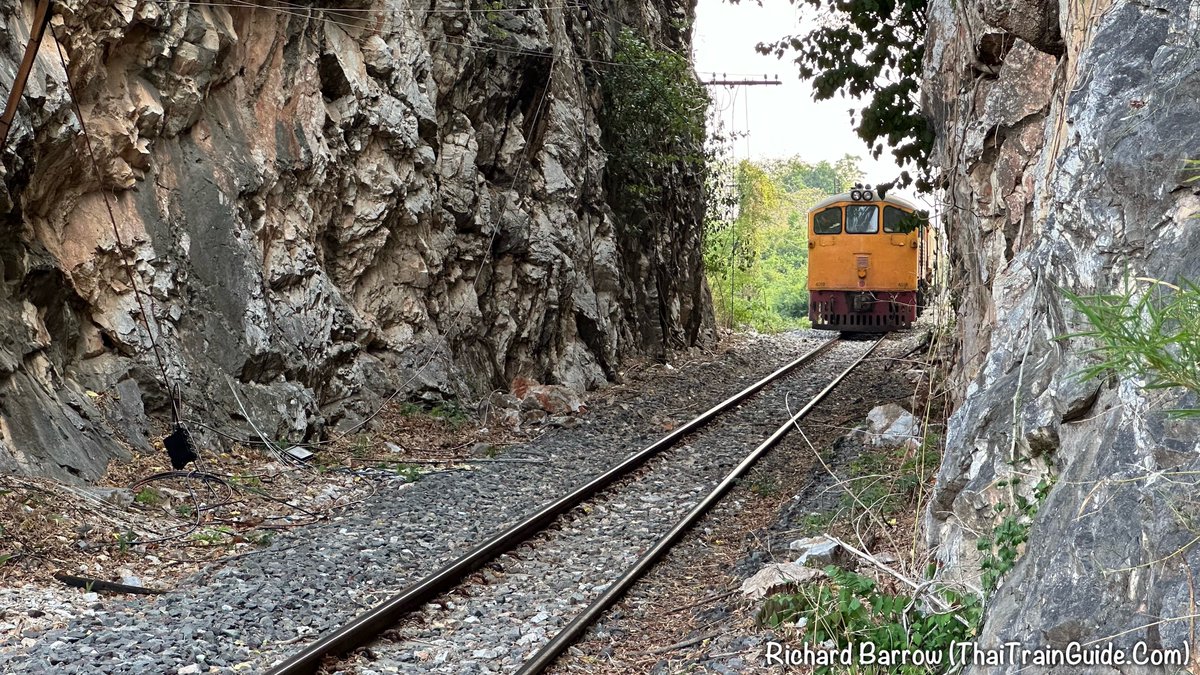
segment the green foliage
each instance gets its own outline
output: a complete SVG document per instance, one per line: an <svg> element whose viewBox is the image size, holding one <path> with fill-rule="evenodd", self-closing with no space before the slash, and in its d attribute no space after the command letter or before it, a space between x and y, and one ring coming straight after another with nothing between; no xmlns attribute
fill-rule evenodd
<svg viewBox="0 0 1200 675"><path fill-rule="evenodd" d="M157 491L149 487L144 487L135 495L134 500L137 503L149 506L154 506L162 501L162 495Z"/></svg>
<svg viewBox="0 0 1200 675"><path fill-rule="evenodd" d="M228 480L232 483L240 487L249 488L257 488L263 485L261 478L257 476L248 474L237 474L229 477Z"/></svg>
<svg viewBox="0 0 1200 675"><path fill-rule="evenodd" d="M268 547L273 541L274 537L274 533L267 531L256 531L247 534L246 539L251 543L260 547Z"/></svg>
<svg viewBox="0 0 1200 675"><path fill-rule="evenodd" d="M470 422L470 416L457 400L440 401L431 408L429 414L436 419L441 419L451 423L452 426L457 427Z"/></svg>
<svg viewBox="0 0 1200 675"><path fill-rule="evenodd" d="M981 602L977 596L960 594L948 588L942 588L937 593L949 608L945 613L927 610L927 603L908 595L880 590L873 579L832 566L824 568L829 578L828 582L802 587L796 593L776 595L768 599L759 615L761 624L775 628L800 619L805 627L804 640L815 646L830 642L836 650L852 647L858 650L865 643L873 643L876 653L888 650L941 652L943 656L941 665L864 666L855 671L862 673L894 673L909 674L946 672L950 650L955 644L968 641L974 636L981 617ZM814 672L820 674L838 673L840 667L817 667Z"/></svg>
<svg viewBox="0 0 1200 675"><path fill-rule="evenodd" d="M859 158L847 154L841 159L833 163L824 160L815 164L804 162L798 157L772 161L767 164L768 170L779 180L784 190L790 193L800 193L806 191L813 191L823 197L848 191L854 184L862 181L864 174L858 165Z"/></svg>
<svg viewBox="0 0 1200 675"><path fill-rule="evenodd" d="M353 457L362 458L370 455L374 447L371 436L367 434L360 434L354 438L351 447L351 453Z"/></svg>
<svg viewBox="0 0 1200 675"><path fill-rule="evenodd" d="M119 553L126 553L132 545L137 539L135 533L131 530L125 530L127 531L117 533L114 535Z"/></svg>
<svg viewBox="0 0 1200 675"><path fill-rule="evenodd" d="M888 448L864 452L851 461L848 472L847 489L840 499L841 508L853 518L863 515L863 507L871 510L885 521L891 521L891 516L910 511L919 490L928 484L937 471L940 459L938 451L939 437L930 433L916 450Z"/></svg>
<svg viewBox="0 0 1200 675"><path fill-rule="evenodd" d="M728 326L749 326L761 332L774 332L808 326L807 266L808 262L807 211L812 205L831 194L840 186L851 185L862 176L857 157L847 156L835 163L808 164L797 158L759 163L746 161L714 167L709 171L710 180L723 181L731 198L729 208L711 211L706 223L704 252L706 268L718 314Z"/></svg>
<svg viewBox="0 0 1200 675"><path fill-rule="evenodd" d="M772 497L777 495L781 492L781 487L775 479L770 477L754 480L750 485L750 492L760 497Z"/></svg>
<svg viewBox="0 0 1200 675"><path fill-rule="evenodd" d="M832 523L836 520L837 513L833 511L827 511L823 512L813 512L806 515L800 524L799 530L806 536L812 536L828 532Z"/></svg>
<svg viewBox="0 0 1200 675"><path fill-rule="evenodd" d="M1138 279L1150 286L1138 296L1136 286L1127 282L1122 292L1116 294L1080 296L1064 291L1071 303L1090 325L1089 329L1065 337L1070 338L1092 338L1098 346L1088 351L1098 357L1098 362L1080 373L1084 378L1102 378L1114 372L1144 380L1148 389L1181 387L1200 395L1200 287L1187 279L1177 286L1153 279ZM1200 416L1200 408L1170 411L1173 416Z"/></svg>
<svg viewBox="0 0 1200 675"><path fill-rule="evenodd" d="M705 115L710 101L704 87L697 81L686 56L653 47L631 30L624 29L616 35L613 64L604 71L601 83L605 103L601 117L602 141L609 156L607 173L612 203L628 227L639 227L646 213L662 195L669 176L681 172L702 175L708 162L704 151Z"/></svg>
<svg viewBox="0 0 1200 675"><path fill-rule="evenodd" d="M423 475L419 467L414 465L402 463L381 463L378 468L390 471L403 478L406 482L411 483L418 481Z"/></svg>
<svg viewBox="0 0 1200 675"><path fill-rule="evenodd" d="M482 8L484 16L484 30L490 37L498 39L504 39L509 37L509 32L499 25L506 19L504 12L507 9L504 2L497 0L483 3Z"/></svg>
<svg viewBox="0 0 1200 675"><path fill-rule="evenodd" d="M980 565L984 592L989 595L998 587L1000 581L1015 565L1028 539L1030 526L1033 520L1053 485L1053 480L1044 477L1034 489L1034 499L1030 500L1015 492L1015 504L997 503L994 508L998 515L1007 513L990 534L980 537L975 544L982 555ZM1021 480L1018 476L1009 480L997 482L997 487L1018 486Z"/></svg>
<svg viewBox="0 0 1200 675"><path fill-rule="evenodd" d="M918 210L914 212L906 215L893 225L894 231L906 234L927 226L929 223L929 212L925 210Z"/></svg>
<svg viewBox="0 0 1200 675"><path fill-rule="evenodd" d="M773 43L759 44L757 49L764 54L791 54L802 78L812 81L815 100L826 100L840 94L865 100L861 110L851 113L858 135L867 143L874 157L879 157L887 144L898 165L917 169L916 184L922 189L930 189L929 155L935 138L932 129L921 112L918 95L924 50L927 0L894 0L855 2L847 0L791 0L808 5L820 19L816 28L806 34L785 37ZM895 185L903 187L914 183L913 176L905 169L894 183L877 186L883 192Z"/></svg>
<svg viewBox="0 0 1200 675"><path fill-rule="evenodd" d="M192 540L206 545L217 545L225 542L227 537L231 537L236 534L231 528L220 526L207 528L195 533L191 537Z"/></svg>

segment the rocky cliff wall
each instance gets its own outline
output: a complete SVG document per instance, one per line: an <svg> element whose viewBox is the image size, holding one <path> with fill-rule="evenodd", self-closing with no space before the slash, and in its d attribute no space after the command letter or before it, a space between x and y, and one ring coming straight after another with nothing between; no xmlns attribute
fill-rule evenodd
<svg viewBox="0 0 1200 675"><path fill-rule="evenodd" d="M615 32L626 25L686 54L691 5L670 0L622 3L407 3L396 0L360 0L352 3L64 1L43 44L0 170L0 470L91 478L122 452L115 436L145 447L148 419L170 419L168 384L181 387L185 418L240 435L251 433L232 391L267 435L312 435L328 424L354 424L392 391L466 396L504 387L517 375L582 388L604 384L627 356L683 348L712 339L713 324L699 246L703 205L699 176L681 171L668 178L656 228L630 232L618 226L606 198L599 85ZM35 3L4 0L0 2L0 87L6 94L23 51ZM66 72L70 72L100 169L94 172L68 94ZM115 233L105 207L106 196L117 220Z"/></svg>
<svg viewBox="0 0 1200 675"><path fill-rule="evenodd" d="M997 503L1011 512L1019 494L1035 502L1034 487L1047 475L1055 481L1031 528L1024 556L1000 587L988 611L982 640L990 645L1014 638L1035 646L1099 640L1177 647L1194 635L1197 515L1197 480L1186 472L1200 470L1200 427L1167 419L1162 411L1188 403L1177 390L1148 392L1122 373L1102 382L1081 380L1075 373L1092 362L1085 339L1055 340L1081 327L1062 291L1102 294L1120 288L1126 277L1200 278L1200 197L1185 168L1185 159L1200 157L1200 3L1189 0L971 3L933 0L923 101L938 130L937 161L943 172L959 345L952 389L958 392L933 504L927 513L931 543L938 545L946 576L977 578L980 563L975 541L994 531Z"/></svg>

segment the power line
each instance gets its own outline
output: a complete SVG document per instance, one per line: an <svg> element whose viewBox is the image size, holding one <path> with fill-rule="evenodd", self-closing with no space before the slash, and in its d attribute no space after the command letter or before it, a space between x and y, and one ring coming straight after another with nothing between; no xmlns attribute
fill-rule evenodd
<svg viewBox="0 0 1200 675"><path fill-rule="evenodd" d="M323 14L327 12L338 13L342 10L331 10L327 8L305 8L307 12L296 11L288 8L299 6L289 5L284 7L262 5L240 0L219 3L207 2L203 0L159 0L177 5L260 9L281 15L307 19L317 19L342 28L353 29L361 29L362 25L337 20ZM549 52L510 46L481 39L466 41L458 41L447 39L428 39L428 44L441 44L479 51L490 51L541 58L554 59L554 55ZM618 67L635 67L631 64L576 56L575 60L582 63ZM528 9L538 11L555 8L569 9L581 7L583 5L555 5ZM313 16L312 11L318 12L321 16Z"/></svg>
<svg viewBox="0 0 1200 675"><path fill-rule="evenodd" d="M700 82L707 86L745 86L768 85L781 85L783 81L777 80L712 80Z"/></svg>
<svg viewBox="0 0 1200 675"><path fill-rule="evenodd" d="M131 263L126 259L125 248L108 193L104 185L104 175L100 169L80 107L61 41L55 35L55 45L64 73L65 80L74 112L79 123L85 146L98 182L98 186L106 208L121 261L121 265L125 270L136 300L162 379L163 386L171 398L174 421L178 424L180 416L178 393L172 386L161 350L150 324L150 317L142 296L143 292L136 279ZM160 336L161 326L157 321Z"/></svg>
<svg viewBox="0 0 1200 675"><path fill-rule="evenodd" d="M370 16L382 14L419 14L423 15L438 14L527 12L542 11L548 9L583 9L584 5L575 3L543 6L509 8L505 7L493 8L432 8L428 9L414 8L339 8L307 6L280 0L276 0L276 6L245 0L227 0L219 1L197 0L155 0L162 4L216 7L231 7L272 10L286 8L298 11L353 15L358 14Z"/></svg>

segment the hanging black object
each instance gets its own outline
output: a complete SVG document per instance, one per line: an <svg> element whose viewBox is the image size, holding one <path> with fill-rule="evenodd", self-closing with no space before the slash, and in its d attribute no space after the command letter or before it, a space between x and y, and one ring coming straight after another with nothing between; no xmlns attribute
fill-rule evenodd
<svg viewBox="0 0 1200 675"><path fill-rule="evenodd" d="M190 433L184 425L176 425L172 434L164 439L164 444L174 470L183 470L188 463L195 461L198 457L193 445Z"/></svg>

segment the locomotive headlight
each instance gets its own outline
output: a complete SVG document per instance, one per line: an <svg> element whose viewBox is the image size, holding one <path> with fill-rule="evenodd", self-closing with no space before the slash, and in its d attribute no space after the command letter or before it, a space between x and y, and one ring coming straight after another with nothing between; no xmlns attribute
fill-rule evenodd
<svg viewBox="0 0 1200 675"><path fill-rule="evenodd" d="M859 190L852 190L850 193L851 200L856 201L860 201L862 198L862 192Z"/></svg>
<svg viewBox="0 0 1200 675"><path fill-rule="evenodd" d="M874 201L874 196L872 190L863 190L861 193L861 197L863 201Z"/></svg>

